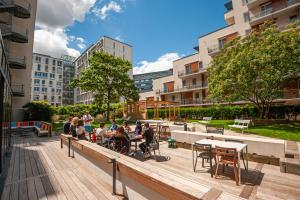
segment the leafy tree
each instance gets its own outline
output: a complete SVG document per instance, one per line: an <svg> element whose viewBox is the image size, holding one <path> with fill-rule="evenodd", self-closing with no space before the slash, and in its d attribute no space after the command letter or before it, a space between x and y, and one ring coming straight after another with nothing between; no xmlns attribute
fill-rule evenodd
<svg viewBox="0 0 300 200"><path fill-rule="evenodd" d="M282 84L287 81L292 79L299 72L300 60L300 52L299 47L300 39L299 22L287 27L283 30L279 30L278 27L270 22L266 22L257 29L252 31L247 37L240 37L228 43L214 59L211 67L209 71L209 86L210 98L217 101L230 101L243 100L252 102L258 109L261 118L268 117L269 110L273 100L279 97L282 92Z"/></svg>
<svg viewBox="0 0 300 200"><path fill-rule="evenodd" d="M110 104L115 102L119 102L121 97L127 100L138 100L139 96L136 88L133 82L130 78L128 74L132 67L130 62L121 59L103 52L95 52L89 60L89 66L81 74L79 78L73 80L71 84L74 87L79 87L81 90L86 91L93 92L95 98L94 103L100 106L106 104L107 120L109 120L110 112L111 109Z"/></svg>
<svg viewBox="0 0 300 200"><path fill-rule="evenodd" d="M53 107L46 102L44 101L33 101L35 102L30 102L26 104L23 106L24 110L24 120L27 121L51 121L51 118L54 112Z"/></svg>

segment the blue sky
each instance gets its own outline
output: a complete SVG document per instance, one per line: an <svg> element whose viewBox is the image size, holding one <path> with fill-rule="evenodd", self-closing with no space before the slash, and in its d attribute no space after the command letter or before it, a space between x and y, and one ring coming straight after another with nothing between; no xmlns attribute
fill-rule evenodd
<svg viewBox="0 0 300 200"><path fill-rule="evenodd" d="M197 40L199 36L219 28L225 26L224 15L225 10L224 5L228 0L121 0L65 0L64 4L71 4L54 7L49 9L48 0L39 0L37 19L35 45L35 51L46 51L38 44L49 38L53 38L57 35L57 39L64 37L66 43L64 49L67 53L76 55L104 35L119 39L133 46L133 65L136 66L150 65L150 68L163 69L169 66L161 66L154 67L150 64L160 65L159 59L167 58L174 59L181 56L190 54L194 52L193 47L197 45ZM54 18L62 11L59 15L62 20L49 19L52 12ZM62 0L53 0L52 5L56 3L61 4ZM51 11L48 18L46 13ZM82 3L82 9L78 4ZM59 8L66 6L64 10ZM50 33L53 35L45 36ZM73 5L74 1L77 5ZM161 65L169 65L164 63ZM55 23L59 24L56 27ZM70 8L72 10L65 10Z"/></svg>

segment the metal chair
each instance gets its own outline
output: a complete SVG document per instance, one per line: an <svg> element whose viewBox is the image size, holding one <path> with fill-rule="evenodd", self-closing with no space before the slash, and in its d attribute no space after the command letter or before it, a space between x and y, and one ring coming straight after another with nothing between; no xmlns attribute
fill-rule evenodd
<svg viewBox="0 0 300 200"><path fill-rule="evenodd" d="M213 177L213 171L212 160L214 157L212 149L212 146L209 144L196 144L198 143L194 144L194 149L196 152L196 159L193 168L194 172L196 171L196 167L198 158L202 158L202 167L204 167L204 159L209 160L210 165L211 177Z"/></svg>

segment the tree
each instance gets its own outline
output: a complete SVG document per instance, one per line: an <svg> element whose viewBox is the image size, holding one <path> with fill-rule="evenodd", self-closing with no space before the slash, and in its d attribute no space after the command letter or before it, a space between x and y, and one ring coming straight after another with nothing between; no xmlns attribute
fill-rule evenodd
<svg viewBox="0 0 300 200"><path fill-rule="evenodd" d="M54 112L54 110L52 106L47 103L49 102L41 101L33 101L35 102L30 102L26 104L23 106L24 110L24 120L27 121L51 121L51 118Z"/></svg>
<svg viewBox="0 0 300 200"><path fill-rule="evenodd" d="M109 120L110 114L110 104L115 102L119 102L121 97L128 101L131 100L138 100L139 96L136 88L134 84L132 78L131 80L128 74L132 67L130 62L121 59L103 52L95 52L89 60L89 66L81 73L80 77L73 80L71 86L75 87L79 87L83 91L93 92L94 96L94 103L100 106L104 104L106 105L107 116L107 120Z"/></svg>
<svg viewBox="0 0 300 200"><path fill-rule="evenodd" d="M274 99L278 98L281 94L282 90L282 84L286 81L291 80L299 71L300 67L300 49L299 51L300 38L299 23L296 23L281 30L274 24L270 22L266 22L257 29L252 31L247 37L239 37L227 44L213 60L212 65L209 71L209 97L216 101L229 101L244 100L253 103L258 109L261 118L267 118L270 107Z"/></svg>

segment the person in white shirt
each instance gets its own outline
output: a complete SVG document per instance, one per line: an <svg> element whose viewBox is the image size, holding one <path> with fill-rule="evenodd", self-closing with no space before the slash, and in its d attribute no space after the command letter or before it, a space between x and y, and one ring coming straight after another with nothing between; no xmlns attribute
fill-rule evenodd
<svg viewBox="0 0 300 200"><path fill-rule="evenodd" d="M105 130L105 125L102 121L100 124L100 127L96 129L96 136L98 141L99 139L97 138L101 138L101 140L102 144L106 143L107 139L105 136L107 132L106 128Z"/></svg>
<svg viewBox="0 0 300 200"><path fill-rule="evenodd" d="M87 110L86 112L83 116L84 124L84 126L90 126L92 121L93 121L93 118Z"/></svg>

